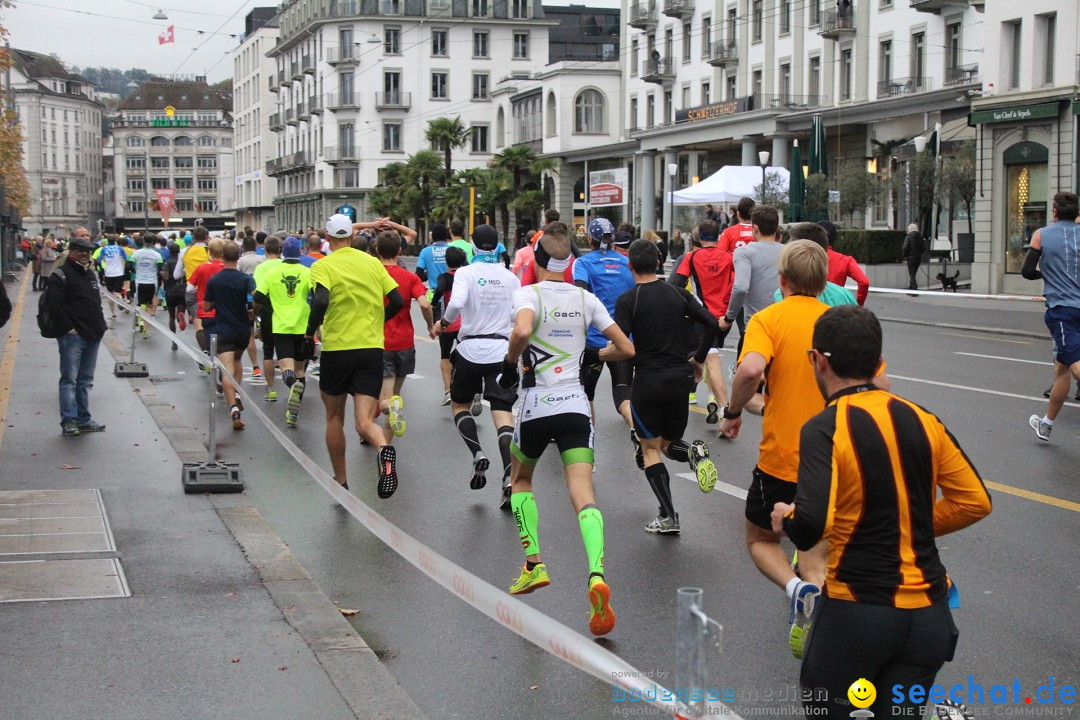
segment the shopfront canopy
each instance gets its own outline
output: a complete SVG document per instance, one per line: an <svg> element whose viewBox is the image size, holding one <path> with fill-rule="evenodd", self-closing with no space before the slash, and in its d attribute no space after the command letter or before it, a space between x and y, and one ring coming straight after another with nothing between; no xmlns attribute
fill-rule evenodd
<svg viewBox="0 0 1080 720"><path fill-rule="evenodd" d="M740 166L730 165L722 168L717 172L694 185L673 193L673 203L678 204L737 203L740 198L745 196L757 199L756 192L762 184L762 168L758 166ZM777 176L781 179L783 187L787 187L789 179L789 170L781 167L768 167L766 170L770 178Z"/></svg>

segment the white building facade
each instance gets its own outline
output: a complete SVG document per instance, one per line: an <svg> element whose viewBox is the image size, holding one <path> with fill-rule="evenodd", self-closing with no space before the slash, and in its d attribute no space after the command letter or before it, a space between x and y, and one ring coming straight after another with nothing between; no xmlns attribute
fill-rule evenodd
<svg viewBox="0 0 1080 720"><path fill-rule="evenodd" d="M66 237L76 226L83 225L96 232L105 212L102 188L102 104L96 100L94 88L81 76L68 72L57 57L13 49L10 53L12 63L10 87L23 131L23 160L30 191L30 211L23 219L23 226L31 236L49 233Z"/></svg>

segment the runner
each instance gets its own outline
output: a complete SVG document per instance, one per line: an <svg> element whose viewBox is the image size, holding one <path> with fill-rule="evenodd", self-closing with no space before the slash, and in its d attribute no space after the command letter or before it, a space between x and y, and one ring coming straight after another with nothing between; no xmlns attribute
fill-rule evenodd
<svg viewBox="0 0 1080 720"><path fill-rule="evenodd" d="M276 351L282 374L282 380L289 390L286 417L288 427L296 427L300 406L306 387L305 372L308 358L303 353L305 332L310 314L308 297L311 290L310 271L300 263L300 243L294 238L289 238L281 249L282 259L276 260L278 240L274 237L266 243L268 254L265 270L256 272L255 289L253 296L253 316L266 318L263 330L270 328L272 336L268 344L264 338L264 363L269 358L270 369L266 373L269 385L273 365L272 358Z"/></svg>
<svg viewBox="0 0 1080 720"><path fill-rule="evenodd" d="M644 527L650 533L680 533L679 517L673 506L669 475L662 459L662 454L678 462L687 462L695 473L702 492L711 492L717 481L717 470L710 459L708 445L699 439L689 444L683 439L690 411L681 388L691 386L702 372L702 364L713 347L718 325L717 319L688 292L659 280L656 274L660 252L652 242L642 239L630 245L629 262L636 285L618 298L615 318L623 332L635 338L634 377L630 400L636 432L642 447L642 468L659 504L659 515ZM690 321L703 326L696 355L687 362L684 326ZM704 222L715 227L715 221Z"/></svg>
<svg viewBox="0 0 1080 720"><path fill-rule="evenodd" d="M449 231L443 223L434 223L431 228L430 233L431 243L420 251L417 263L416 274L422 281L426 282L430 290L434 291L440 276L447 272L445 256L448 247ZM432 292L428 299L434 304L434 296ZM436 322L440 316L435 315Z"/></svg>
<svg viewBox="0 0 1080 720"><path fill-rule="evenodd" d="M470 489L481 490L486 484L486 472L490 464L480 445L474 416L479 414L481 395L489 401L492 419L498 436L499 450L503 465L502 508L509 505L511 460L510 449L513 433L512 407L517 395L513 390L500 387L496 380L506 353L512 323L511 300L513 292L520 287L518 279L506 268L498 264L486 262L476 262L460 269L455 276L451 298L440 321L440 332L448 329L458 316L462 317L457 346L452 358L451 405L455 424L472 457L473 473L470 483ZM486 224L477 226L471 238L478 252L494 253L499 243L496 228Z"/></svg>
<svg viewBox="0 0 1080 720"><path fill-rule="evenodd" d="M210 336L214 334L214 312L204 309L203 302L207 281L224 267L222 256L226 241L215 237L207 246L209 261L196 267L188 277L186 292L189 308L194 304L197 309L194 322L196 333L196 339L203 352L209 355ZM204 365L199 363L200 370L210 372L213 364ZM194 250L199 245L192 245L187 250ZM196 231L203 227L198 225Z"/></svg>
<svg viewBox="0 0 1080 720"><path fill-rule="evenodd" d="M741 197L735 210L737 222L728 226L723 232L720 238L719 247L733 254L737 249L755 241L751 218L756 202L750 197Z"/></svg>
<svg viewBox="0 0 1080 720"><path fill-rule="evenodd" d="M424 285L419 277L397 263L401 252L401 236L396 232L384 229L376 238L375 247L377 256L389 275L397 284L404 301L403 307L384 325L383 375L379 406L381 411L387 414L387 426L384 430L384 438L387 444L391 443L394 436L403 437L407 426L403 413L402 387L407 376L415 372L416 354L411 308L412 299L416 299L426 323L429 337L435 338L432 310Z"/></svg>
<svg viewBox="0 0 1080 720"><path fill-rule="evenodd" d="M450 222L449 228L451 239L448 245L451 247L456 247L462 250L466 255L468 263L472 263L474 247L465 237L466 230L464 221L454 219Z"/></svg>
<svg viewBox="0 0 1080 720"><path fill-rule="evenodd" d="M248 275L253 275L256 268L265 261L265 256L256 253L256 245L254 237L246 234L239 240L242 251L237 267L240 271ZM256 333L252 331L247 351L252 367L252 381L261 381L263 374L258 360L255 339Z"/></svg>
<svg viewBox="0 0 1080 720"><path fill-rule="evenodd" d="M789 240L805 239L816 243L829 253L831 250L826 229L819 224L804 222L790 225L788 229L789 235ZM818 300L831 307L842 305L853 305L858 304L855 294L842 286L827 280L824 290L818 296ZM774 302L779 302L783 297L778 287L774 294Z"/></svg>
<svg viewBox="0 0 1080 720"><path fill-rule="evenodd" d="M255 280L237 269L237 263L241 254L239 245L215 239L211 244L211 256L216 257L214 242L222 242L224 246L220 251L224 266L207 279L200 306L201 310L214 313L213 333L217 335L217 357L238 384L243 380L243 353L250 341L252 315L248 305L248 298L255 289ZM243 404L231 380L223 374L222 383L234 430L242 430L245 426L241 417Z"/></svg>
<svg viewBox="0 0 1080 720"><path fill-rule="evenodd" d="M439 276L433 295L433 318L437 315L440 319L452 295L454 276L458 269L467 263L467 257L460 248L446 247L445 260L448 271ZM441 405L446 406L451 403L451 376L452 370L451 357L453 348L457 340L461 324L460 314L451 324L441 331L436 327L440 348L440 369L444 387L444 396Z"/></svg>
<svg viewBox="0 0 1080 720"><path fill-rule="evenodd" d="M838 231L837 226L828 220L817 222L827 233L829 269L828 281L844 288L848 278L854 279L857 285L856 299L858 306L863 306L868 295L869 287L869 280L855 259L834 249Z"/></svg>
<svg viewBox="0 0 1080 720"><path fill-rule="evenodd" d="M148 312L152 317L156 315L156 310L158 302L158 279L163 260L161 254L155 250L156 236L152 235L147 235L139 238L135 241L136 249L128 262L129 270L134 273L136 286L136 302L140 308ZM137 326L145 339L149 337L149 329L140 316L137 320Z"/></svg>
<svg viewBox="0 0 1080 720"><path fill-rule="evenodd" d="M279 398L275 386L276 381L273 318L272 305L268 302L260 307L260 311L255 313L257 330L263 347L263 376L267 386L264 397L266 402L274 402ZM276 234L264 237L262 248L265 255L265 260L257 266L253 274L257 287L263 274L282 262L281 255L281 240ZM298 332L302 333L306 326ZM295 245L299 249L299 242ZM307 361L305 357L305 366Z"/></svg>
<svg viewBox="0 0 1080 720"><path fill-rule="evenodd" d="M531 486L536 464L549 443L554 442L561 455L570 500L576 512L589 563L588 594L591 633L604 636L614 628L616 619L610 604L610 589L605 580L603 516L595 503L592 481L593 465L593 430L590 407L578 374L584 355L586 363L632 358L635 349L595 296L564 282L562 274L571 259L567 226L557 221L546 226L545 235L534 246L540 283L513 292L514 320L513 336L502 362L500 385L511 393L518 382L518 359L522 359L524 374L522 407L513 439L513 481L510 501L526 559L519 578L510 588L510 594L525 594L551 583L538 545L538 510ZM587 347L587 328L598 328L615 346L601 349Z"/></svg>
<svg viewBox="0 0 1080 720"><path fill-rule="evenodd" d="M314 347L314 336L321 326L322 339L320 389L326 412L326 443L336 481L348 490L345 456L344 422L347 397L353 395L355 424L358 434L376 449L379 472L377 491L380 498L386 499L393 495L398 485L395 447L385 444L381 430L373 421L382 384L384 323L398 312L405 303L396 285L376 259L350 247L356 231L366 224L352 222L348 215L336 214L328 219L326 227L331 253L313 265L311 271L314 296L304 341L304 357L310 357Z"/></svg>
<svg viewBox="0 0 1080 720"><path fill-rule="evenodd" d="M106 289L110 295L119 297L123 295L127 257L122 248L118 245L115 237L109 236L107 245L98 248L93 252L92 259L94 263L101 271ZM111 318L116 319L116 305L110 298L108 302L110 308Z"/></svg>
<svg viewBox="0 0 1080 720"><path fill-rule="evenodd" d="M183 331L187 328L185 304L185 283L175 279L173 272L179 260L180 247L174 242L170 242L168 246L170 256L160 267L160 276L165 292L165 302L169 317L169 328L171 332ZM171 348L174 352L177 348L177 345L174 341Z"/></svg>

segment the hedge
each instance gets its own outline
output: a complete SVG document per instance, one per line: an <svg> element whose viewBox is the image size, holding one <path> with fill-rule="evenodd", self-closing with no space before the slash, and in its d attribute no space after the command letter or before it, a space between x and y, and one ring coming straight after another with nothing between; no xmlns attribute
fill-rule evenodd
<svg viewBox="0 0 1080 720"><path fill-rule="evenodd" d="M904 261L901 254L906 232L898 230L840 230L834 247L837 251L854 257L857 262L867 264L900 263Z"/></svg>

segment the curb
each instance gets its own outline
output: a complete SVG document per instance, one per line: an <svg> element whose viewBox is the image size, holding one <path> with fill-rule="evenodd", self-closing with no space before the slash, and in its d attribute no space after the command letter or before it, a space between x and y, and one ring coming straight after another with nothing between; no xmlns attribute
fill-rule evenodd
<svg viewBox="0 0 1080 720"><path fill-rule="evenodd" d="M301 636L344 701L359 720L427 719L365 641L318 586L245 494L207 495L222 522L233 536L247 560L257 573L263 586L287 623ZM208 451L200 434L189 426L182 426L168 404L155 398L151 381L144 378L129 381L182 462L204 462ZM117 361L128 357L129 351L110 328L103 342Z"/></svg>
<svg viewBox="0 0 1080 720"><path fill-rule="evenodd" d="M1036 333L1028 331L1005 328L982 327L922 320L879 316L879 321L949 329L1023 337L1041 340L1047 340L1049 336L1045 333Z"/></svg>

